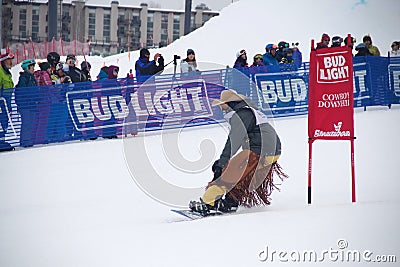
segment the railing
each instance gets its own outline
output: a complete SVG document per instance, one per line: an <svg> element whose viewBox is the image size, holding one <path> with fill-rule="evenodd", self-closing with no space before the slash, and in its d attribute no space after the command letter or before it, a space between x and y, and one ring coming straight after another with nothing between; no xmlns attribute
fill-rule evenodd
<svg viewBox="0 0 400 267"><path fill-rule="evenodd" d="M136 79L123 79L26 88L16 88L14 92L3 90L0 99L0 138L5 135L5 140L13 146L27 146L74 140L84 140L102 137L112 138L117 136L134 134L138 132L212 124L224 120L220 109L211 106L212 100L220 97L221 91L228 88L236 90L250 99L267 115L277 117L295 116L307 114L308 106L308 63L304 63L300 69L296 69L291 65L285 65L274 68L267 67L217 70L185 74L150 76L145 83L136 82ZM389 107L394 104L400 104L400 58L372 57L354 58L354 107L385 106Z"/></svg>

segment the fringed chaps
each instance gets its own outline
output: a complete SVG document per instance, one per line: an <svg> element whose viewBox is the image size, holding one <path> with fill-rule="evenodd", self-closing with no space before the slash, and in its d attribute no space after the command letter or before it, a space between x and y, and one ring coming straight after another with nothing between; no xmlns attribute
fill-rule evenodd
<svg viewBox="0 0 400 267"><path fill-rule="evenodd" d="M275 160L272 163L268 162L266 157L261 157L257 154L249 150L243 150L230 160L223 172L221 178L217 184L226 186L228 194L241 205L246 207L250 207L270 204L270 199L269 197L274 189L279 189L274 183L274 179L277 175L281 181L282 180L288 177L283 171L281 167Z"/></svg>

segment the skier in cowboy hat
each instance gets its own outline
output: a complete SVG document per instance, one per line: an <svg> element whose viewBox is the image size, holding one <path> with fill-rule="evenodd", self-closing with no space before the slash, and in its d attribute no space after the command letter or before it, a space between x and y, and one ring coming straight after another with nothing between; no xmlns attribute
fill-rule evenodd
<svg viewBox="0 0 400 267"><path fill-rule="evenodd" d="M214 174L212 181L208 185L205 192L200 201L190 201L189 208L193 211L198 212L206 215L213 212L229 212L236 211L239 205L250 207L260 205L270 205L269 197L274 187L273 180L274 173L281 178L287 177L282 171L277 161L281 154L281 142L275 130L270 124L266 115L261 112L244 96L233 90L223 90L219 99L214 100L212 104L214 107L218 105L225 114L224 116L230 125L230 132L224 148L218 160L213 163L212 170ZM241 147L243 149L237 153Z"/></svg>

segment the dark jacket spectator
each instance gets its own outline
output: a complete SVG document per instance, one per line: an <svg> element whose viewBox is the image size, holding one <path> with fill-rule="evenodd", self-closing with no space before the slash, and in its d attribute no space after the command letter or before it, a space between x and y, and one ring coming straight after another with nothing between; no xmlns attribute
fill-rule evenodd
<svg viewBox="0 0 400 267"><path fill-rule="evenodd" d="M291 48L285 48L284 51L284 53L280 63L283 64L292 64L294 63L293 56L293 49Z"/></svg>
<svg viewBox="0 0 400 267"><path fill-rule="evenodd" d="M87 78L81 70L75 66L76 59L75 55L71 54L70 53L67 57L66 63L67 63L69 67L68 70L64 70L71 79L72 83L83 82L87 81Z"/></svg>
<svg viewBox="0 0 400 267"><path fill-rule="evenodd" d="M236 60L234 64L233 68L242 68L248 66L247 59L247 55L245 50L243 49L236 54Z"/></svg>
<svg viewBox="0 0 400 267"><path fill-rule="evenodd" d="M286 41L282 41L278 43L278 49L276 53L275 57L279 63L280 61L281 63L281 61L284 56L284 50L285 48L289 48L289 43L285 42Z"/></svg>
<svg viewBox="0 0 400 267"><path fill-rule="evenodd" d="M135 66L136 74L136 78L138 82L144 82L153 75L157 74L159 72L164 70L164 59L159 53L155 54L154 58L155 59L150 61L150 53L148 49L144 48L143 47L140 51L140 56L138 60L136 61ZM158 65L156 63L157 61Z"/></svg>
<svg viewBox="0 0 400 267"><path fill-rule="evenodd" d="M15 99L19 112L21 116L21 122L20 145L26 147L33 146L35 143L37 131L38 123L38 106L40 99L40 93L38 89L37 82L33 74L35 65L36 64L34 60L24 60L21 65L21 66L24 71L20 73L19 80L15 90Z"/></svg>
<svg viewBox="0 0 400 267"><path fill-rule="evenodd" d="M361 56L372 56L372 55L367 47L364 43L361 43L357 45L355 49L357 52L356 57Z"/></svg>
<svg viewBox="0 0 400 267"><path fill-rule="evenodd" d="M253 64L250 66L255 67L264 66L263 60L263 56L260 54L256 54L253 58Z"/></svg>
<svg viewBox="0 0 400 267"><path fill-rule="evenodd" d="M91 64L89 62L85 61L84 60L81 64L81 70L82 72L85 76L87 81L92 81L90 73L91 68Z"/></svg>

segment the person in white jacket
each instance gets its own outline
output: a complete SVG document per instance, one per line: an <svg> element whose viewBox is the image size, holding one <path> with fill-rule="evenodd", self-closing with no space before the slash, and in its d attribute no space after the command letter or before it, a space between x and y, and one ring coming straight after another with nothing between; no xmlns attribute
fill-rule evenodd
<svg viewBox="0 0 400 267"><path fill-rule="evenodd" d="M181 73L194 72L200 71L197 68L197 64L194 50L192 49L188 49L187 52L187 57L181 61L180 67Z"/></svg>
<svg viewBox="0 0 400 267"><path fill-rule="evenodd" d="M392 50L390 52L390 56L393 57L400 57L400 48L399 50L400 42L398 41L394 41L391 46Z"/></svg>

